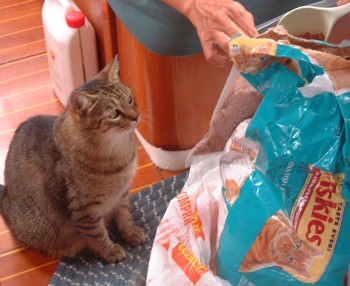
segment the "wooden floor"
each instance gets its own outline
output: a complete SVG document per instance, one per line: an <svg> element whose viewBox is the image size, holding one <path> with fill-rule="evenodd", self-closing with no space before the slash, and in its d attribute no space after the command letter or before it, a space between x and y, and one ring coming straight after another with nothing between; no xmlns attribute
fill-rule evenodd
<svg viewBox="0 0 350 286"><path fill-rule="evenodd" d="M0 182L3 183L3 164L9 144L18 125L23 121L36 114L47 114L56 115L63 111L63 107L55 96L51 88L41 15L43 0L0 0L0 7ZM53 261L42 255L17 246L0 215L0 286L25 286L32 285L39 286L48 284L59 261ZM139 145L138 149L139 157L139 165L137 175L132 185L132 192L136 192L148 186L175 174L175 173L157 169L147 155L143 147Z"/></svg>

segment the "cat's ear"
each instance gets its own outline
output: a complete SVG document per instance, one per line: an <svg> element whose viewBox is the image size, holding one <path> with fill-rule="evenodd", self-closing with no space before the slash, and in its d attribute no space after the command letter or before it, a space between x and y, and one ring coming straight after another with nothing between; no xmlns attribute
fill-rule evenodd
<svg viewBox="0 0 350 286"><path fill-rule="evenodd" d="M119 74L119 61L117 57L117 55L114 60L113 60L101 71L99 73L96 77L96 79L104 80L108 81L112 83L116 83L120 81Z"/></svg>
<svg viewBox="0 0 350 286"><path fill-rule="evenodd" d="M119 74L120 69L118 57L116 56L114 60L113 62L112 60L112 65L109 72L109 81L112 82L118 82L120 81Z"/></svg>
<svg viewBox="0 0 350 286"><path fill-rule="evenodd" d="M90 105L90 101L87 95L87 94L84 93L79 91L73 91L70 96L69 100L70 108L80 115L82 115L86 114Z"/></svg>

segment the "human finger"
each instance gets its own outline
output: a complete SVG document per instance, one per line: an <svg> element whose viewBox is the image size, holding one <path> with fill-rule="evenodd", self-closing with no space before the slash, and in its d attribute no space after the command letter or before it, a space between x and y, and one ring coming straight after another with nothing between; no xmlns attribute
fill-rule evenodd
<svg viewBox="0 0 350 286"><path fill-rule="evenodd" d="M206 37L208 41L211 41L219 45L222 50L228 54L229 53L228 42L234 35L239 34L254 36L258 34L255 27L254 20L253 16L249 13L242 7L241 12L237 12L237 11L230 8L219 11L210 17L207 21L205 27L202 31L202 38ZM251 20L244 19L250 24L246 24L242 19L244 18L243 14ZM211 43L207 44L211 46Z"/></svg>
<svg viewBox="0 0 350 286"><path fill-rule="evenodd" d="M222 49L219 44L213 41L209 40L205 41L207 42L202 43L203 50L206 60L212 64L213 64L219 67L223 67L227 65L230 61L230 59L227 52ZM228 47L228 43L227 41L227 45Z"/></svg>
<svg viewBox="0 0 350 286"><path fill-rule="evenodd" d="M230 38L238 33L247 35L251 36L255 36L258 34L255 25L253 15L247 11L245 9L243 6L237 6L237 9L231 5L217 11L210 16L206 20L204 29L209 33L214 33L220 31Z"/></svg>
<svg viewBox="0 0 350 286"><path fill-rule="evenodd" d="M235 24L230 26L232 28L227 28L227 30L230 34L230 38L231 37L238 33L232 34L236 32L237 26L240 30L240 33L242 33L252 37L258 35L258 33L256 29L254 18L252 14L244 8L244 6L237 2L233 1L232 5L227 6L225 10L224 11L229 18L229 21Z"/></svg>

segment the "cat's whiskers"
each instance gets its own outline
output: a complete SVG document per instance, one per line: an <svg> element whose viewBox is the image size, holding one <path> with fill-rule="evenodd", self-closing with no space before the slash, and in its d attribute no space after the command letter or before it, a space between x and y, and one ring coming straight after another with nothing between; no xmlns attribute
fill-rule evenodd
<svg viewBox="0 0 350 286"><path fill-rule="evenodd" d="M104 152L106 148L109 144L109 143L112 139L108 137L112 137L111 136L109 132L108 135L106 135L102 136L102 140L101 138L99 146L96 149L94 153L94 157L95 156L98 154L100 154Z"/></svg>
<svg viewBox="0 0 350 286"><path fill-rule="evenodd" d="M104 147L103 152L106 157L109 157L113 155L117 152L116 147L118 146L119 149L125 149L122 146L130 144L127 142L122 142L125 141L125 134L122 133L128 133L134 130L134 128L130 128L129 124L128 126L123 127L116 130L114 130L106 135L101 142L100 146L96 149L100 149L100 147Z"/></svg>
<svg viewBox="0 0 350 286"><path fill-rule="evenodd" d="M113 137L115 138L111 138L111 140L109 140L105 146L105 154L107 158L111 157L114 149L118 144L118 136Z"/></svg>
<svg viewBox="0 0 350 286"><path fill-rule="evenodd" d="M108 146L107 144L107 154L109 155L116 152L117 151L116 148L120 149L124 149L124 147L122 147L124 144L124 140L123 136L120 136L119 132L116 132L116 133L110 142Z"/></svg>
<svg viewBox="0 0 350 286"><path fill-rule="evenodd" d="M140 116L139 124L141 125L143 124L146 125L149 129L153 123L153 119L145 109L145 111L141 110L139 111L140 115Z"/></svg>
<svg viewBox="0 0 350 286"><path fill-rule="evenodd" d="M100 153L98 154L102 154L106 157L110 157L115 151L114 147L117 146L118 146L120 137L114 129L113 132L109 132L105 134L104 135L101 140L99 145L98 148L96 148L95 154Z"/></svg>

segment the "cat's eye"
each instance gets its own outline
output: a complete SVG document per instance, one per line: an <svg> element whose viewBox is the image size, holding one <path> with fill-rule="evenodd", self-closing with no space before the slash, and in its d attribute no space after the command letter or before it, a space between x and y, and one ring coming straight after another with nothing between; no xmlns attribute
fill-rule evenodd
<svg viewBox="0 0 350 286"><path fill-rule="evenodd" d="M293 243L293 247L297 249L299 249L301 245L301 241L296 241L294 242Z"/></svg>
<svg viewBox="0 0 350 286"><path fill-rule="evenodd" d="M133 96L131 96L128 102L130 104L134 103L133 102Z"/></svg>
<svg viewBox="0 0 350 286"><path fill-rule="evenodd" d="M117 109L115 110L111 113L109 117L112 119L115 119L119 117L122 113L120 110Z"/></svg>
<svg viewBox="0 0 350 286"><path fill-rule="evenodd" d="M286 259L289 264L290 263L293 261L293 256L289 254L286 256Z"/></svg>

